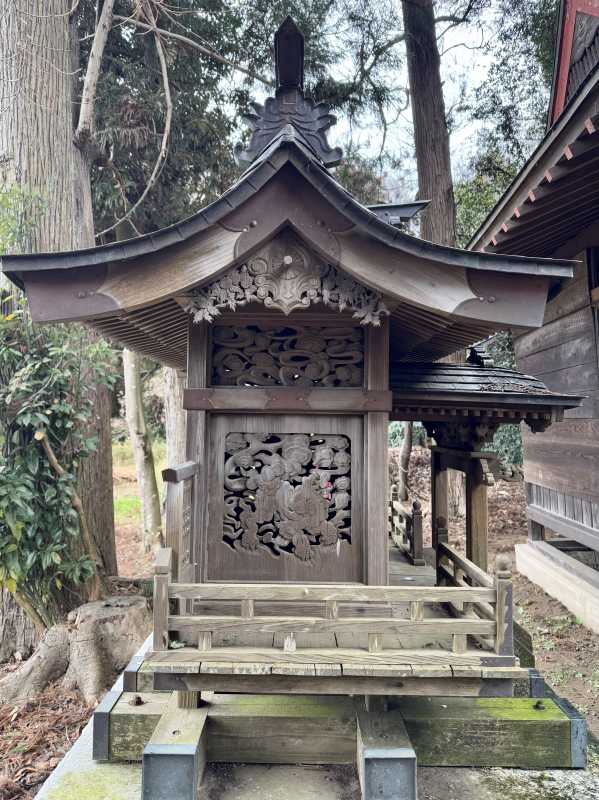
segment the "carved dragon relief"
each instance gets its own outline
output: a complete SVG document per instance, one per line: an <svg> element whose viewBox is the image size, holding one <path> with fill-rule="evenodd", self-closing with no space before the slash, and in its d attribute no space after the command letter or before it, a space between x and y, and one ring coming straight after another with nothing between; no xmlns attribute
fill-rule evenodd
<svg viewBox="0 0 599 800"><path fill-rule="evenodd" d="M187 299L186 308L196 322L212 322L223 309L235 310L252 302L262 303L268 308L278 310L288 315L295 310L308 308L311 304L322 303L326 306L341 311L349 309L362 324L380 325L381 317L389 313L382 300L381 294L360 284L341 271L317 258L292 235L286 234L276 238L244 264L230 270L222 277L207 286L193 290Z"/></svg>
<svg viewBox="0 0 599 800"><path fill-rule="evenodd" d="M324 548L336 548L339 553L343 540L351 544L351 455L349 437L340 435L296 434L253 434L236 432L227 434L225 445L224 512L223 542L237 551L270 553L273 557L293 556L304 562L317 562Z"/></svg>
<svg viewBox="0 0 599 800"><path fill-rule="evenodd" d="M357 326L334 327L312 326L308 327L254 324L245 326L214 325L212 340L212 386L288 386L357 387L363 385L364 347L364 331Z"/></svg>

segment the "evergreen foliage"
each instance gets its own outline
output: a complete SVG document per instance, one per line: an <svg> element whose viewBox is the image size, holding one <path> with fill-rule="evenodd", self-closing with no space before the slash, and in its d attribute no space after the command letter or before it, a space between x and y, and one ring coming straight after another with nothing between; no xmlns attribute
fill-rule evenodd
<svg viewBox="0 0 599 800"><path fill-rule="evenodd" d="M90 347L80 327L53 326L42 331L32 324L25 302L21 300L16 310L0 318L0 585L27 598L47 626L55 622L66 605L63 592L76 592L96 568L81 551L79 520L72 503L78 463L96 448L96 440L86 432L93 412L92 401L84 389L89 380L109 382L112 371L110 348L101 341ZM66 475L57 477L35 436L39 430L46 435Z"/></svg>
<svg viewBox="0 0 599 800"><path fill-rule="evenodd" d="M101 381L110 385L114 371L110 346L99 340L91 347L80 326L57 326L38 328L33 325L25 301L14 287L9 290L0 286L0 586L11 592L47 626L53 624L65 609L72 607L72 595L79 593L83 600L82 585L96 568L82 551L78 516L72 505L78 462L95 449L96 441L88 432L94 403L85 387ZM21 188L6 186L0 192L0 253L26 247L29 226L35 225L35 214L44 207L42 199ZM57 476L35 436L43 431L66 475Z"/></svg>
<svg viewBox="0 0 599 800"><path fill-rule="evenodd" d="M483 151L488 152L499 151L504 160L515 165L519 169L543 135L546 127L548 100L552 81L557 20L560 0L528 0L516 3L511 0L496 0L492 24L495 31L491 48L492 62L487 79L478 87L471 111L474 117L487 123L483 137Z"/></svg>

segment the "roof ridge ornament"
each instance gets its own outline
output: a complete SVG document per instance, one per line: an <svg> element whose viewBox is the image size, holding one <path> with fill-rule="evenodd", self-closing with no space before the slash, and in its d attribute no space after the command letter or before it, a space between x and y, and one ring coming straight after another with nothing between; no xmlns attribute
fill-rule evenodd
<svg viewBox="0 0 599 800"><path fill-rule="evenodd" d="M274 42L275 48L276 96L267 98L264 105L254 102L250 103L255 111L243 116L253 132L247 149L238 143L234 149L237 162L246 167L252 164L256 159L284 128L291 125L302 141L326 167L330 167L339 164L343 154L340 148L331 148L326 137L326 131L336 123L336 117L330 113L330 106L323 102L316 103L304 97L304 35L289 15L276 32Z"/></svg>

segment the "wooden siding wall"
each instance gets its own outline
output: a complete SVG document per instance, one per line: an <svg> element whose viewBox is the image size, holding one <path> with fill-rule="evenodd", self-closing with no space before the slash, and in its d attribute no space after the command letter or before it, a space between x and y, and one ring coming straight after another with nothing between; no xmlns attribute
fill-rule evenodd
<svg viewBox="0 0 599 800"><path fill-rule="evenodd" d="M599 520L588 514L582 515L582 508L599 502L599 378L596 313L591 305L585 252L576 256L582 263L577 267L575 277L547 306L544 326L518 338L515 343L518 368L542 379L550 389L557 392L582 394L587 396L581 407L566 411L564 421L553 425L544 434L532 434L527 428L524 432L525 456L525 474L530 498L534 491L534 503L591 527L599 527Z"/></svg>

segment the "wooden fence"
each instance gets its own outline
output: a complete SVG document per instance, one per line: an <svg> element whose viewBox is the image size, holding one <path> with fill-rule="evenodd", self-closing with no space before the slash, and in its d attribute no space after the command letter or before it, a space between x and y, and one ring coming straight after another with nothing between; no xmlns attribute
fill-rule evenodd
<svg viewBox="0 0 599 800"><path fill-rule="evenodd" d="M213 647L213 635L231 634L236 642L255 642L258 634L273 634L272 646L264 656L273 661L283 661L297 650L296 636L301 633L304 643L314 634L316 643L323 634L335 634L338 640L345 634L351 634L350 641L359 642L360 646L343 647L343 658L357 661L377 653L385 663L404 663L411 660L408 650L414 647L414 636L421 637L413 651L422 663L441 663L441 655L473 653L469 640L471 636L498 656L513 656L511 629L511 581L503 576L495 583L445 544L439 566L445 581L453 581L453 585L437 587L366 586L361 584L309 585L288 584L172 583L170 570L171 550L160 550L156 561L154 596L154 651L169 651L174 638L217 658L220 651L247 661L258 654L255 645ZM304 652L317 662L319 654L324 661L336 658L335 651L308 645ZM189 614L171 614L171 604L192 610ZM403 635L410 643L405 650L400 642ZM389 635L395 635L390 646L386 645ZM475 651L476 659L485 654L479 649ZM447 613L447 608L453 609L454 615Z"/></svg>
<svg viewBox="0 0 599 800"><path fill-rule="evenodd" d="M474 620L478 619L493 622L495 626L494 635L490 637L476 635L478 642L484 647L490 649L501 655L510 655L514 653L513 636L513 590L508 558L501 555L497 556L495 580L490 576L444 541L439 541L437 548L437 582L440 587L444 586L460 588L471 587L487 588L495 592L495 602L481 601L451 604L452 613L458 618Z"/></svg>

